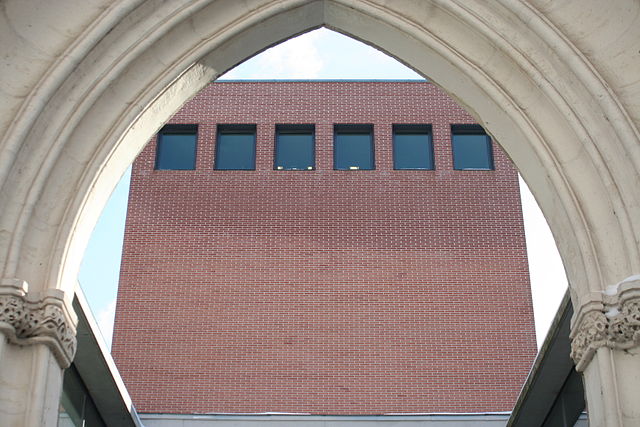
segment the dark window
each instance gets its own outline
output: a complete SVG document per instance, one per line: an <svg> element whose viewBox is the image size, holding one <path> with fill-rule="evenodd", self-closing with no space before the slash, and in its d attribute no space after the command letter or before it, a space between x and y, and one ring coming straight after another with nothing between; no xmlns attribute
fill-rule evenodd
<svg viewBox="0 0 640 427"><path fill-rule="evenodd" d="M454 169L459 170L491 170L494 168L491 144L491 139L479 125L452 125L452 145Z"/></svg>
<svg viewBox="0 0 640 427"><path fill-rule="evenodd" d="M372 125L334 125L334 169L339 170L371 170L375 168L374 163L374 154Z"/></svg>
<svg viewBox="0 0 640 427"><path fill-rule="evenodd" d="M67 426L72 425L78 427L87 426L104 427L105 423L99 414L92 396L87 389L76 368L75 363L65 370L60 404L58 426Z"/></svg>
<svg viewBox="0 0 640 427"><path fill-rule="evenodd" d="M167 125L160 130L157 140L156 159L155 168L159 170L191 170L195 169L197 139L197 125Z"/></svg>
<svg viewBox="0 0 640 427"><path fill-rule="evenodd" d="M315 156L314 125L276 125L275 161L274 166L276 170L313 170L315 167Z"/></svg>
<svg viewBox="0 0 640 427"><path fill-rule="evenodd" d="M399 170L427 170L434 169L432 135L430 125L393 125L393 151L394 169Z"/></svg>
<svg viewBox="0 0 640 427"><path fill-rule="evenodd" d="M255 170L256 148L256 129L255 125L219 125L217 131L217 139L215 169L222 170Z"/></svg>

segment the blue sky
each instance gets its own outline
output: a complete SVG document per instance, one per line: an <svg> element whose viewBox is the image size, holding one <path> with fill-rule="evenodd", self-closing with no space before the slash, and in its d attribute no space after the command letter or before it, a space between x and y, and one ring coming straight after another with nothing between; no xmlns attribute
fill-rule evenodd
<svg viewBox="0 0 640 427"><path fill-rule="evenodd" d="M265 79L423 79L420 75L387 55L367 45L335 32L325 29L318 29L282 43L248 60L221 76L220 80ZM110 346L113 322L130 175L128 170L115 189L97 224L84 256L79 277L81 285L106 341ZM521 180L521 190L531 277L538 344L542 342L567 286L566 276L550 231L544 218L526 185Z"/></svg>

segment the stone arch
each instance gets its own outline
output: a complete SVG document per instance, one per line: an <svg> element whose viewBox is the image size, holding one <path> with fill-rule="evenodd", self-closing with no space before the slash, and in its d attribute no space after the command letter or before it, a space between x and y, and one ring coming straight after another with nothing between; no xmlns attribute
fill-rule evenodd
<svg viewBox="0 0 640 427"><path fill-rule="evenodd" d="M56 8L75 8L67 33L51 26L36 35L28 34L27 5L3 5L16 67L33 62L35 70L10 76L1 89L11 95L3 122L0 206L7 206L0 214L0 254L3 284L29 283L31 293L71 292L89 232L116 181L149 137L189 98L213 78L261 50L300 33L323 25L378 47L432 79L461 102L495 136L515 162L537 198L555 236L566 267L580 325L582 312L603 315L605 306L623 303L602 301L601 291L640 271L640 197L638 193L640 159L637 104L630 102L640 91L640 81L616 74L597 40L581 33L570 19L581 7L574 4L554 8L542 1L535 3L445 1L397 2L338 0L294 0L242 2L201 0L166 2L134 0L84 7L69 1L30 12L42 22L63 20ZM639 5L603 14L618 20L615 29L603 23L601 15L582 15L609 31L605 36L626 45L639 37ZM616 348L614 338L587 335L576 360L588 362L598 348ZM600 384L604 370L594 368L588 381ZM638 60L623 64L627 73L640 70Z"/></svg>

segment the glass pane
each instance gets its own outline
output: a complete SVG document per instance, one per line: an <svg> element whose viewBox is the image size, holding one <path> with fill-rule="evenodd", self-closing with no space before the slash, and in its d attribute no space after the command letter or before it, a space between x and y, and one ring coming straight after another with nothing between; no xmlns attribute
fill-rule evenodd
<svg viewBox="0 0 640 427"><path fill-rule="evenodd" d="M57 427L83 427L82 424L82 420L77 421L74 419L61 407L60 409Z"/></svg>
<svg viewBox="0 0 640 427"><path fill-rule="evenodd" d="M64 372L63 390L61 398L58 422L58 427L105 427L105 423L99 414L91 395L88 392L74 364Z"/></svg>
<svg viewBox="0 0 640 427"><path fill-rule="evenodd" d="M489 136L485 134L454 134L452 138L454 163L454 169L464 169L487 170L493 169L493 165L491 153Z"/></svg>
<svg viewBox="0 0 640 427"><path fill-rule="evenodd" d="M59 426L66 426L83 427L83 418L84 406L86 397L84 387L81 380L74 367L70 366L64 373L63 387L60 404L59 422Z"/></svg>
<svg viewBox="0 0 640 427"><path fill-rule="evenodd" d="M196 145L196 134L171 134L161 133L159 136L157 157L156 165L156 169L165 170L190 170L195 169Z"/></svg>
<svg viewBox="0 0 640 427"><path fill-rule="evenodd" d="M373 156L372 137L371 133L336 133L335 137L334 156L335 161L334 168L339 170L362 169L368 170L373 169Z"/></svg>
<svg viewBox="0 0 640 427"><path fill-rule="evenodd" d="M106 427L106 426L102 418L99 414L97 409L92 399L88 399L87 404L85 408L85 413L84 420L85 422L84 427Z"/></svg>
<svg viewBox="0 0 640 427"><path fill-rule="evenodd" d="M216 169L223 170L251 170L255 169L255 133L220 133L218 136L218 142L216 154Z"/></svg>
<svg viewBox="0 0 640 427"><path fill-rule="evenodd" d="M430 133L407 133L403 132L394 134L393 146L394 164L394 169L433 169L433 158Z"/></svg>
<svg viewBox="0 0 640 427"><path fill-rule="evenodd" d="M57 427L83 427L83 422L82 417L78 413L71 409L67 409L68 402L65 402L65 398L63 394L63 398L60 405L59 410L58 422Z"/></svg>
<svg viewBox="0 0 640 427"><path fill-rule="evenodd" d="M314 167L314 147L313 134L309 132L303 133L294 133L282 132L278 134L276 146L276 158L275 165L276 169L293 170L307 170Z"/></svg>

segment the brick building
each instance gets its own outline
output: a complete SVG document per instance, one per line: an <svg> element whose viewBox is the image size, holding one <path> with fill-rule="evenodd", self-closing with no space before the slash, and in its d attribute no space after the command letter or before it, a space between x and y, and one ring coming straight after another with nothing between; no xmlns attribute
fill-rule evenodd
<svg viewBox="0 0 640 427"><path fill-rule="evenodd" d="M133 167L112 353L139 413L253 413L274 412L347 415L402 413L479 413L511 410L536 354L534 327L517 173L505 154L460 106L435 86L426 82L316 81L282 82L213 82L186 104L139 156Z"/></svg>

